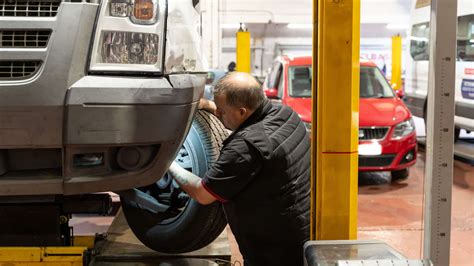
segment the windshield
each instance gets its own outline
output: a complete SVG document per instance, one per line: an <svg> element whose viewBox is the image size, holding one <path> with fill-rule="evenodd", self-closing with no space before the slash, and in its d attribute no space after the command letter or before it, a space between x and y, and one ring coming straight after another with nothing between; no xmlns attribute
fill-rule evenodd
<svg viewBox="0 0 474 266"><path fill-rule="evenodd" d="M394 93L391 87L386 80L383 75L377 67L366 67L362 66L360 69L360 98L390 98L394 97Z"/></svg>
<svg viewBox="0 0 474 266"><path fill-rule="evenodd" d="M312 66L296 66L292 67L289 67L289 96L294 97L311 97L311 90L312 70Z"/></svg>

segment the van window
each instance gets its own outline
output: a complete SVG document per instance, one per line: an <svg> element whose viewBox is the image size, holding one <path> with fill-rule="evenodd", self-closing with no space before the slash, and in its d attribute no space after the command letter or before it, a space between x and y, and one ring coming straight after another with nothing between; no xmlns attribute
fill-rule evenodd
<svg viewBox="0 0 474 266"><path fill-rule="evenodd" d="M429 60L429 43L428 43L430 36L430 27L428 22L426 23L422 23L413 25L411 33L410 42L410 51L412 58L416 61L424 61Z"/></svg>
<svg viewBox="0 0 474 266"><path fill-rule="evenodd" d="M474 61L474 14L469 15L458 17L457 44L457 59L463 61ZM413 25L410 40L410 54L415 61L425 61L429 60L429 52L430 24L427 22Z"/></svg>
<svg viewBox="0 0 474 266"><path fill-rule="evenodd" d="M474 14L459 17L458 21L457 44L457 56L458 60L465 61L474 61Z"/></svg>
<svg viewBox="0 0 474 266"><path fill-rule="evenodd" d="M311 97L311 93L312 89L311 85L312 77L312 66L298 66L296 67L289 67L289 95L292 97Z"/></svg>

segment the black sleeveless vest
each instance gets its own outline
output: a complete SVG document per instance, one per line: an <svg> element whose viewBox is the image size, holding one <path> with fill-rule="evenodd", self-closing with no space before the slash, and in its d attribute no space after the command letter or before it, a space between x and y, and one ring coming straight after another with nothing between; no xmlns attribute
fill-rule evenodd
<svg viewBox="0 0 474 266"><path fill-rule="evenodd" d="M238 243L246 265L303 265L303 245L309 238L310 186L310 139L305 127L297 114L289 107L278 105L267 100L224 142L224 146L236 138L243 139L257 150L263 160L261 169L247 186L238 195L228 202L223 204L226 216Z"/></svg>

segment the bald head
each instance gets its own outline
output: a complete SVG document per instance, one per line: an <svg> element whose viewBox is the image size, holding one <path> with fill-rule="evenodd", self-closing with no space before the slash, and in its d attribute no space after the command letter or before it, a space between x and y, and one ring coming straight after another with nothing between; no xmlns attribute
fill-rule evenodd
<svg viewBox="0 0 474 266"><path fill-rule="evenodd" d="M248 73L240 72L231 72L216 83L214 94L215 96L220 95L225 95L226 103L234 107L245 107L251 110L255 110L261 105L265 98L263 91L258 81Z"/></svg>

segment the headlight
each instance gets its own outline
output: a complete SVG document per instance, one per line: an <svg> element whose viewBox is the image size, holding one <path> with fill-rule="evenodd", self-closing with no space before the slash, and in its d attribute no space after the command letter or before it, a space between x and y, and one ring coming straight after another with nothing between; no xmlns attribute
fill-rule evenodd
<svg viewBox="0 0 474 266"><path fill-rule="evenodd" d="M415 126L414 122L412 118L409 119L396 125L393 132L392 137L392 139L398 139L408 135L414 131L415 130Z"/></svg>
<svg viewBox="0 0 474 266"><path fill-rule="evenodd" d="M90 70L104 72L162 72L163 68L164 39L165 27L164 15L166 0L105 0L101 6L100 14L97 25L91 57Z"/></svg>
<svg viewBox="0 0 474 266"><path fill-rule="evenodd" d="M158 62L158 50L159 36L156 34L142 33L128 32L102 31L102 39L100 44L102 51L99 59L99 63L124 64L138 64L153 65Z"/></svg>

